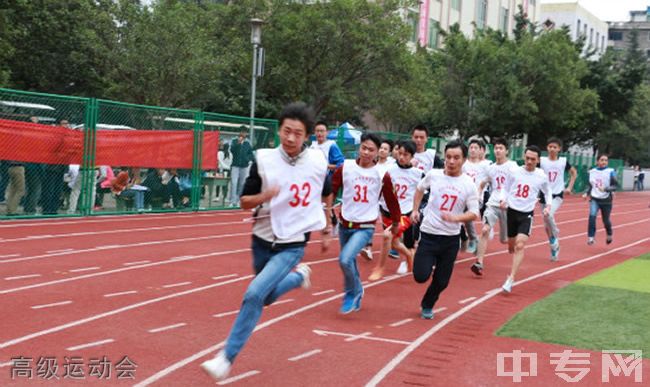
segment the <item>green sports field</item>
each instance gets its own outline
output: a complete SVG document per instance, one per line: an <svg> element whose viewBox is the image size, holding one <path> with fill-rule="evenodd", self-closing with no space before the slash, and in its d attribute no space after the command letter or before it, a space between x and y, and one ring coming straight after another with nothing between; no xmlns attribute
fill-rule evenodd
<svg viewBox="0 0 650 387"><path fill-rule="evenodd" d="M594 350L619 349L639 349L643 351L643 357L650 358L650 253L625 262L587 277L560 290L528 307L509 321L497 331L497 335L565 345L578 348Z"/></svg>

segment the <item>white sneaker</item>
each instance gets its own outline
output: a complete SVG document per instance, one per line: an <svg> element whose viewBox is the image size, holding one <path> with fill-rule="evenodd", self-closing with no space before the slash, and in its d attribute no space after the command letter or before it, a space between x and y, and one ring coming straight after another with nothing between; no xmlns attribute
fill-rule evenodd
<svg viewBox="0 0 650 387"><path fill-rule="evenodd" d="M588 237L587 245L588 243L588 245L592 245L596 242L595 241L594 237Z"/></svg>
<svg viewBox="0 0 650 387"><path fill-rule="evenodd" d="M360 255L368 260L372 260L373 258L372 248L371 247L367 247L363 249L362 249L360 253Z"/></svg>
<svg viewBox="0 0 650 387"><path fill-rule="evenodd" d="M404 261L402 261L399 266L397 270L397 274L401 274L399 275L406 274L408 271L408 267L406 262Z"/></svg>
<svg viewBox="0 0 650 387"><path fill-rule="evenodd" d="M310 276L311 274L311 269L308 265L304 263L300 263L296 268L296 272L302 275L303 279L301 286L304 289L309 289L311 286Z"/></svg>
<svg viewBox="0 0 650 387"><path fill-rule="evenodd" d="M226 357L224 351L220 351L213 359L205 361L201 364L201 368L209 375L216 380L221 380L225 379L228 375L230 371L231 367L231 363Z"/></svg>
<svg viewBox="0 0 650 387"><path fill-rule="evenodd" d="M511 293L514 280L509 276L508 276L506 280L502 286L502 289L504 292Z"/></svg>

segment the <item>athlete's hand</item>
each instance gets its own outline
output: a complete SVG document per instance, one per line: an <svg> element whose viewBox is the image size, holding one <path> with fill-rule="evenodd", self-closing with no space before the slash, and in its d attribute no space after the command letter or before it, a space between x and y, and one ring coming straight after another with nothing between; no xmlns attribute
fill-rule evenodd
<svg viewBox="0 0 650 387"><path fill-rule="evenodd" d="M564 189L564 191L563 191L565 195L571 195L572 193L572 191L571 190L567 188L568 189Z"/></svg>
<svg viewBox="0 0 650 387"><path fill-rule="evenodd" d="M452 222L456 223L458 222L457 217L448 212L443 212L441 215L441 219L448 222Z"/></svg>
<svg viewBox="0 0 650 387"><path fill-rule="evenodd" d="M503 200L501 200L499 204L499 206L500 208L505 210L506 208L507 210L507 202Z"/></svg>
<svg viewBox="0 0 650 387"><path fill-rule="evenodd" d="M272 186L264 192L265 198L265 202L270 200L274 197L278 195L280 191L280 187L276 186Z"/></svg>
<svg viewBox="0 0 650 387"><path fill-rule="evenodd" d="M419 223L420 219L419 209L415 209L412 211L411 218L412 222L415 223Z"/></svg>
<svg viewBox="0 0 650 387"><path fill-rule="evenodd" d="M543 211L543 215L544 217L548 217L550 215L550 211L548 207L545 207Z"/></svg>
<svg viewBox="0 0 650 387"><path fill-rule="evenodd" d="M399 223L393 223L391 226L391 232L393 236L396 236L399 232Z"/></svg>
<svg viewBox="0 0 650 387"><path fill-rule="evenodd" d="M587 200L588 196L585 192L582 196L583 199L586 200Z"/></svg>

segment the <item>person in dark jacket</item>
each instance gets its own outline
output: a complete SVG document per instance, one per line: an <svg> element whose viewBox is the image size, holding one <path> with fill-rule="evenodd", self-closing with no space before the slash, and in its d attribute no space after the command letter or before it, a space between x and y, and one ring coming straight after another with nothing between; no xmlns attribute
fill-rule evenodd
<svg viewBox="0 0 650 387"><path fill-rule="evenodd" d="M247 135L247 131L245 127L242 127L238 137L233 139L230 146L230 151L232 155L231 174L231 181L230 204L231 207L239 206L239 199L243 189L244 183L248 175L249 166L254 157L251 143L246 139Z"/></svg>

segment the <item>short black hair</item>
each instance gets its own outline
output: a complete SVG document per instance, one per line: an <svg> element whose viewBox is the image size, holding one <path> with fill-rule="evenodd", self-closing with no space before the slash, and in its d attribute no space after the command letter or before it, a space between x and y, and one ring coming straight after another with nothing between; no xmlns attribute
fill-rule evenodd
<svg viewBox="0 0 650 387"><path fill-rule="evenodd" d="M392 152L394 145L395 144L393 140L384 138L382 140L382 144L386 143L387 144L389 145L389 151L391 151Z"/></svg>
<svg viewBox="0 0 650 387"><path fill-rule="evenodd" d="M363 133L360 139L361 144L362 143L369 140L376 144L377 148L381 147L382 140L379 135L378 135L374 133L366 132L364 133Z"/></svg>
<svg viewBox="0 0 650 387"><path fill-rule="evenodd" d="M504 138L500 137L494 137L492 141L493 146L499 145L503 145L507 150L508 148L508 144L506 140Z"/></svg>
<svg viewBox="0 0 650 387"><path fill-rule="evenodd" d="M313 109L303 102L294 102L285 106L280 114L278 120L281 127L285 119L294 119L302 122L306 129L308 135L313 133L314 123L314 114Z"/></svg>
<svg viewBox="0 0 650 387"><path fill-rule="evenodd" d="M326 122L321 120L317 121L314 125L314 128L320 125L326 126L325 127L327 130L328 128L328 126Z"/></svg>
<svg viewBox="0 0 650 387"><path fill-rule="evenodd" d="M562 150L563 145L563 141L560 138L556 137L552 137L547 140L547 146L553 143L557 144Z"/></svg>
<svg viewBox="0 0 650 387"><path fill-rule="evenodd" d="M534 145L530 145L525 148L525 152L524 153L527 151L531 151L536 153L538 154L538 158L541 158L541 150L538 146Z"/></svg>
<svg viewBox="0 0 650 387"><path fill-rule="evenodd" d="M423 131L426 133L427 137L429 136L429 132L426 126L422 124L417 124L419 125L414 126L411 131L411 134L414 134L415 131Z"/></svg>
<svg viewBox="0 0 650 387"><path fill-rule="evenodd" d="M596 160L598 160L602 157L604 156L608 158L609 160L609 154L607 153L600 153L597 158Z"/></svg>
<svg viewBox="0 0 650 387"><path fill-rule="evenodd" d="M411 140L405 140L400 143L402 148L405 152L409 153L413 156L415 155L416 151L416 144Z"/></svg>
<svg viewBox="0 0 650 387"><path fill-rule="evenodd" d="M468 146L472 145L473 144L477 144L480 148L484 150L486 149L486 145L484 141L480 139L476 138L474 138L470 140Z"/></svg>
<svg viewBox="0 0 650 387"><path fill-rule="evenodd" d="M464 158L467 158L468 153L468 149L464 142L458 139L456 139L449 142L445 145L445 154L448 149L459 148L461 149Z"/></svg>
<svg viewBox="0 0 650 387"><path fill-rule="evenodd" d="M396 148L402 147L404 142L404 140L398 140L394 142L393 151Z"/></svg>

